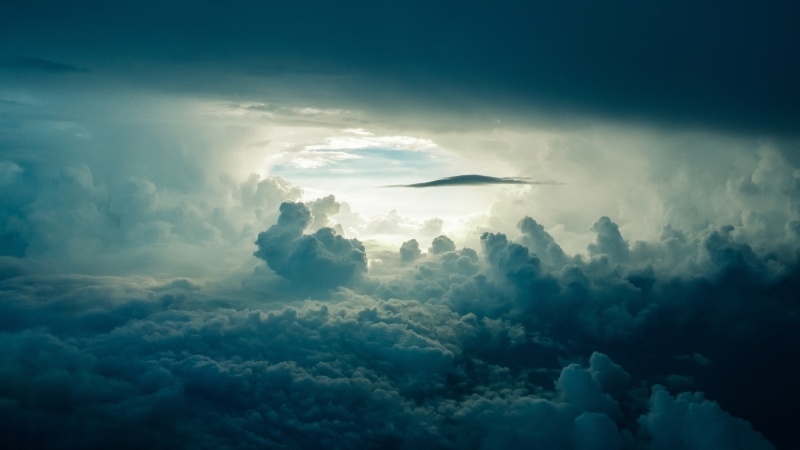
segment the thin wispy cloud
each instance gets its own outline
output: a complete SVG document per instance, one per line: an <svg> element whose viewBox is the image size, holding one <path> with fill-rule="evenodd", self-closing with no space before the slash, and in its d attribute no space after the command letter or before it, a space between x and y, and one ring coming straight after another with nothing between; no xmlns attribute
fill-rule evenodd
<svg viewBox="0 0 800 450"><path fill-rule="evenodd" d="M17 57L0 60L0 68L18 70L24 70L41 72L56 73L86 72L86 70L71 64L63 63L40 58L30 57Z"/></svg>
<svg viewBox="0 0 800 450"><path fill-rule="evenodd" d="M410 184L390 185L385 187L427 188L434 187L459 186L475 186L505 184L526 185L559 185L564 183L553 181L538 181L532 180L526 177L496 177L474 174L469 174L465 175L460 175L424 182Z"/></svg>

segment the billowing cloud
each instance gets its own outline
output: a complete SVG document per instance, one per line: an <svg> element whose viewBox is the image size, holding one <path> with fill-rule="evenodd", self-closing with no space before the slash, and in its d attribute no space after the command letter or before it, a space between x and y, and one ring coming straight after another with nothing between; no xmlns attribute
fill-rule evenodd
<svg viewBox="0 0 800 450"><path fill-rule="evenodd" d="M45 293L18 289L34 281L24 276L1 284L13 294L2 306L4 320L1 418L0 433L15 447L185 446L302 448L321 445L331 448L377 448L413 446L423 448L510 447L533 442L549 448L690 448L699 444L722 448L774 448L745 422L730 416L700 393L672 395L660 386L643 393L629 373L605 354L593 351L584 364L530 359L554 351L546 341L530 342L528 333L506 321L479 319L474 314L460 315L441 305L399 300L381 301L344 291L334 295L335 303L308 301L266 312L239 304L198 308L196 304L217 296L185 280L146 285L111 279L54 278L35 282L41 287L61 292L60 300L25 303ZM519 363L500 361L513 350L533 352Z"/></svg>
<svg viewBox="0 0 800 450"><path fill-rule="evenodd" d="M407 241L402 244L399 251L401 260L406 261L413 261L421 257L422 253L420 249L419 244L415 238L411 240Z"/></svg>
<svg viewBox="0 0 800 450"><path fill-rule="evenodd" d="M367 268L366 254L363 245L356 239L348 239L336 234L333 229L326 227L320 228L311 234L304 234L305 230L312 225L314 219L308 207L302 203L286 202L281 204L277 223L258 235L256 242L258 249L254 255L264 260L277 274L295 282L314 286L329 287L345 284L365 273ZM325 211L326 198L311 204L316 209ZM331 203L334 197L328 197Z"/></svg>
<svg viewBox="0 0 800 450"><path fill-rule="evenodd" d="M3 434L18 447L64 445L69 447L181 445L194 446L376 448L415 446L420 448L511 447L532 443L549 448L691 448L699 445L720 448L774 449L754 425L725 409L741 400L736 391L714 383L721 372L731 384L752 382L750 374L738 371L739 363L763 361L765 352L785 360L796 350L796 316L791 315L797 263L758 253L724 228L682 238L672 229L659 242L628 244L611 218L603 217L590 227L596 235L587 256L566 254L535 219L522 218L515 240L500 233L483 233L480 251L458 247L446 236L434 238L426 255L415 239L400 246L397 270L385 266L374 279L366 270L366 253L358 241L344 239L325 226L314 231L313 209L327 220L336 209L336 199L327 196L314 202L282 202L276 223L258 236L256 256L292 284L335 289L311 291L312 299L264 304L263 295L243 288L218 290L186 279L158 282L153 279L38 275L21 266L0 282L6 297L0 311L4 347L0 412ZM159 209L150 184L133 181L129 203L146 212ZM771 396L750 400L750 405L776 405ZM744 349L744 342L770 343L769 349ZM771 419L782 420L784 412L777 406ZM72 176L90 185L79 169Z"/></svg>
<svg viewBox="0 0 800 450"><path fill-rule="evenodd" d="M450 251L454 251L456 249L455 244L450 238L445 235L440 235L433 239L431 246L428 251L434 254L438 254Z"/></svg>

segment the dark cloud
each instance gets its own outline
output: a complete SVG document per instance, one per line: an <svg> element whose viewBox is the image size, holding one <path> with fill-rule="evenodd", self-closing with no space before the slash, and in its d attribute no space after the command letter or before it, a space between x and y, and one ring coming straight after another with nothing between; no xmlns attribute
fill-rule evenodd
<svg viewBox="0 0 800 450"><path fill-rule="evenodd" d="M0 42L5 51L17 54L58 55L113 69L123 64L128 77L181 90L190 82L197 88L239 93L243 86L230 87L217 78L220 73L303 78L318 74L378 109L387 102L402 103L385 85L397 87L416 99L440 106L449 104L451 112L475 113L475 104L492 104L494 111L544 111L555 125L571 115L591 115L742 130L794 133L800 120L800 92L794 81L800 77L797 23L800 9L795 2L759 2L751 0L736 3L680 1L656 5L641 5L618 1L601 5L585 0L546 3L506 2L501 5L461 4L458 8L418 1L376 3L361 0L334 6L318 1L269 5L245 0L222 10L207 4L179 2L166 6L149 1L123 8L88 2L73 6L49 5L46 9L27 2L9 7L0 22ZM176 62L192 70L193 78L174 76ZM138 67L133 61L145 61L155 74ZM260 83L251 83L248 89L257 90Z"/></svg>
<svg viewBox="0 0 800 450"><path fill-rule="evenodd" d="M266 231L259 233L256 243L258 250L253 254L266 261L269 267L278 274L294 282L310 286L331 287L346 284L365 273L367 269L367 261L364 246L356 239L346 239L327 227L320 228L311 234L303 233L315 220L310 210L304 203L285 202L280 205L280 215L277 222ZM311 204L312 206L325 205L334 201L332 196ZM328 210L323 207L322 211Z"/></svg>
<svg viewBox="0 0 800 450"><path fill-rule="evenodd" d="M401 246L399 251L401 260L406 261L413 261L421 257L422 253L420 249L418 241L415 239L411 239L411 240L404 242Z"/></svg>
<svg viewBox="0 0 800 450"><path fill-rule="evenodd" d="M627 242L624 241L617 225L607 217L604 216L597 220L592 226L590 230L597 233L596 241L588 245L587 249L592 256L607 255L613 262L624 262L629 259L629 248Z"/></svg>
<svg viewBox="0 0 800 450"><path fill-rule="evenodd" d="M760 396L739 396L742 388L755 379L770 378L774 385L757 381L758 389L770 391L786 385L782 374L767 368L775 358L788 357L786 333L796 336L789 323L796 322L796 255L783 259L768 251L758 254L751 246L733 236L731 226L690 236L668 227L659 242L628 244L613 221L603 216L591 228L598 236L589 244L591 258L567 257L533 218L522 219L518 241L542 250L543 260L522 245L509 241L504 234L486 233L481 238L483 258L475 272L459 272L449 261L460 259L454 249L430 255L421 263L411 284L394 283L392 296L430 301L440 295L460 314L475 314L487 320L503 320L519 326L563 348L604 348L627 369L627 373L603 357L593 358L593 363L617 374L601 381L608 392L633 392L624 387L631 377L662 383L677 391L703 389L738 415L752 419L782 447L790 448L797 435L778 430L774 414L786 414L792 407L787 403L758 406ZM495 351L482 358L519 368L526 366L515 350ZM722 446L724 441L738 442L737 432L749 433L750 425L733 420L717 438ZM730 417L718 407L696 396L691 400L713 417ZM655 443L672 434L653 423L650 433ZM524 346L524 341L507 334L502 342L513 347ZM757 368L743 373L739 365L745 359ZM621 402L622 408L642 408L629 398ZM785 369L797 375L800 367L793 363ZM704 439L695 434L679 445L689 446L688 440ZM681 427L679 414L676 409L676 422L669 427ZM730 377L724 388L717 377ZM700 418L686 418L687 423L696 423Z"/></svg>
<svg viewBox="0 0 800 450"><path fill-rule="evenodd" d="M386 187L401 187L422 188L433 187L456 186L472 186L502 184L525 184L530 185L553 184L561 184L553 181L534 181L524 178L500 177L502 178L480 175L471 174L469 175L459 175L431 181L404 185L394 185Z"/></svg>
<svg viewBox="0 0 800 450"><path fill-rule="evenodd" d="M445 252L454 251L456 248L455 244L450 238L445 235L440 235L433 239L429 252L433 254L440 254Z"/></svg>
<svg viewBox="0 0 800 450"><path fill-rule="evenodd" d="M719 448L773 448L744 421L734 418L700 394L672 395L659 385L646 393L636 390L628 373L604 353L592 352L586 364L550 362L536 366L526 357L526 367L548 370L524 375L493 360L491 354L525 350L547 353L546 343L528 343L527 332L507 321L461 316L440 305L398 300L380 301L341 291L333 303L305 302L271 311L201 306L207 295L182 281L147 288L121 280L62 277L36 280L20 278L0 284L10 295L2 306L4 315L18 321L2 321L3 363L0 411L0 433L15 449L60 446L66 448L200 446L250 448L305 448L322 445L328 448L428 448L515 447L528 442L550 448L640 448L676 444L679 449L703 443ZM39 286L28 293L20 287Z"/></svg>

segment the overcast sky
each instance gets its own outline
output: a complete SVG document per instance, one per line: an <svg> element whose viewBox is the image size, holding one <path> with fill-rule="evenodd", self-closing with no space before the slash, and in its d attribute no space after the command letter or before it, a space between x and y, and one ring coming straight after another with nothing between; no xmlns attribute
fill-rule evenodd
<svg viewBox="0 0 800 450"><path fill-rule="evenodd" d="M584 1L477 2L307 1L286 2L11 2L0 15L0 311L0 434L16 448L551 448L556 449L797 448L800 308L800 4L793 2Z"/></svg>

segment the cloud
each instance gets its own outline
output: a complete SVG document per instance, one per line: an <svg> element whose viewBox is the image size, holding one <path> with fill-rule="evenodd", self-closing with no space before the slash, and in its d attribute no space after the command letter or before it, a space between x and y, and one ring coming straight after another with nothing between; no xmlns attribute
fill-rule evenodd
<svg viewBox="0 0 800 450"><path fill-rule="evenodd" d="M346 239L336 234L333 229L325 227L318 229L311 234L303 234L315 219L306 205L302 203L285 202L280 205L280 215L277 222L266 231L259 233L256 243L258 249L253 255L266 261L269 267L279 275L297 283L302 283L313 286L330 287L347 284L367 271L367 262L365 250L362 244L356 239ZM312 207L324 212L335 199L331 196L312 203Z"/></svg>
<svg viewBox="0 0 800 450"><path fill-rule="evenodd" d="M500 184L526 184L530 185L553 184L561 184L561 183L550 181L532 181L525 178L520 178L502 177L502 178L480 175L471 174L469 175L459 175L426 182L403 185L392 185L386 187L402 187L421 188L434 187L457 186L474 186Z"/></svg>
<svg viewBox="0 0 800 450"><path fill-rule="evenodd" d="M595 256L605 255L612 259L612 261L619 262L625 262L629 257L629 251L628 244L624 241L617 225L607 217L603 216L594 223L590 229L597 234L596 242L589 244L587 248L590 255Z"/></svg>
<svg viewBox="0 0 800 450"><path fill-rule="evenodd" d="M793 261L763 266L765 258L724 229L683 237L683 247L671 244L681 236L674 230L645 249L633 246L624 261L611 262L608 253L626 241L610 219L597 220L595 244L607 249L587 258L556 252L556 243L532 217L520 220L517 240L498 233L483 233L481 251L458 247L443 235L433 240L429 254L422 255L416 240L399 247L414 257L414 266L385 272L377 279L369 278L364 248L324 227L313 232L313 206L326 218L338 202L331 196L310 203L283 202L276 223L258 237L256 255L291 283L334 289L313 292L311 299L267 303L265 294L199 284L190 280L42 275L20 267L0 282L6 300L0 308L3 349L0 391L0 433L19 447L60 445L76 447L170 444L193 446L375 448L414 446L419 448L512 447L532 443L545 447L562 448L774 448L752 425L722 408L738 397L737 391L714 385L723 375L728 382L753 383L753 374L741 372L739 364L759 361L765 353L784 360L795 351L796 319L791 312ZM656 379L692 379L719 400L710 401L700 393L665 391ZM675 276L668 250L697 261L696 269ZM81 186L92 186L85 172L75 169L69 176ZM757 405L776 405L775 395L752 400ZM151 192L146 183L133 183L133 193ZM776 407L771 417L784 424L785 412ZM548 252L551 263L539 259L533 247ZM748 350L744 342L770 343ZM760 302L743 293L759 292Z"/></svg>
<svg viewBox="0 0 800 450"><path fill-rule="evenodd" d="M23 4L10 9L0 36L9 52L64 55L111 68L115 56L124 60L137 57L146 62L145 68L126 66L127 78L146 80L180 92L173 78L185 67L195 68L196 87L221 93L231 92L229 80L220 74L237 75L237 92L256 94L264 83L257 78L294 78L297 91L313 97L326 97L309 78L317 77L379 110L396 109L416 101L468 117L481 114L477 106L490 105L490 116L504 109L510 118L520 112L540 111L552 123L581 113L626 118L643 118L664 124L685 123L790 133L798 118L798 94L792 83L800 71L793 45L799 35L793 26L798 10L794 3L769 6L750 1L736 4L724 18L714 17L722 2L695 5L683 4L656 10L621 3L598 9L593 3L582 0L569 4L499 6L490 11L466 4L457 17L432 5L371 5L362 0L338 9L315 1L313 16L305 17L297 4L272 9L251 1L223 12L203 7L188 19L177 6L153 18L148 13L152 6L148 1L124 12L142 26L124 26L119 9L98 10L89 4L75 10L58 7L44 12ZM74 28L49 26L73 11L79 19ZM382 29L373 29L368 41L355 31L382 22ZM744 21L757 32L747 39L739 32ZM704 39L712 21L719 40ZM178 69L172 64L177 54L184 63ZM198 38L196 29L207 29L208 33ZM337 14L338 21L318 20ZM634 50L622 43L639 42ZM395 39L401 33L411 36L405 40ZM229 24L239 24L234 33Z"/></svg>
<svg viewBox="0 0 800 450"><path fill-rule="evenodd" d="M114 68L88 53L79 60L104 70L80 77L19 77L5 69L0 114L0 342L0 436L17 447L175 447L478 448L538 446L559 448L754 447L797 448L797 377L800 218L796 142L776 135L722 134L705 129L653 128L615 122L574 122L586 109L570 109L563 124L551 116L531 129L527 109L486 109L458 82L429 96L441 109L419 111L375 92L426 92L443 72L434 70L427 81L403 76L406 87L374 89L363 70L306 72L300 60L295 78L274 79L260 106L247 107L252 87L230 82L255 59L225 57L226 75L215 74L213 58L199 71L188 54L181 69L148 60L149 79L114 49ZM274 152L319 145L315 153L360 145L348 164L397 161L421 169L436 161L453 174L487 170L565 181L559 188L499 186L493 207L478 211L465 202L452 202L460 218L441 220L403 210L411 203L425 206L424 190L394 191L407 198L378 196L381 209L367 219L319 186L267 175ZM641 119L691 117L691 102L647 114L647 97L608 102L613 89L595 98L597 107L642 112ZM418 47L438 54L432 61L470 60L452 27L442 21L435 28L436 45ZM154 35L171 58L199 45L175 47ZM554 89L551 105L569 103L569 89ZM543 69L603 77L604 72L574 71L542 64ZM238 98L234 111L207 98ZM349 82L368 102L341 94ZM772 111L775 130L792 117ZM730 125L748 116L735 112L719 120ZM469 120L438 113L462 108ZM181 80L181 89L171 88L167 77ZM450 94L454 103L437 103Z"/></svg>
<svg viewBox="0 0 800 450"><path fill-rule="evenodd" d="M14 58L7 58L0 61L0 68L10 70L19 70L41 72L58 74L59 73L86 72L86 70L73 65L40 58L30 57L18 57Z"/></svg>
<svg viewBox="0 0 800 450"><path fill-rule="evenodd" d="M439 254L450 251L454 251L456 249L455 244L450 238L445 235L440 235L433 239L429 252L433 254Z"/></svg>
<svg viewBox="0 0 800 450"><path fill-rule="evenodd" d="M399 251L401 260L406 261L413 261L421 257L422 253L420 249L419 244L415 238L411 240L407 241L402 244Z"/></svg>
<svg viewBox="0 0 800 450"><path fill-rule="evenodd" d="M720 448L769 449L774 447L753 432L749 423L732 417L721 409L718 404L706 400L702 393L683 393L674 398L662 386L654 386L650 402L650 412L638 419L651 437L650 449L686 448L713 442L715 447Z"/></svg>
<svg viewBox="0 0 800 450"><path fill-rule="evenodd" d="M475 315L460 315L441 305L397 300L382 301L343 290L333 296L334 302L306 301L269 311L248 308L232 297L226 306L207 302L219 295L181 279L164 284L109 278L64 277L31 279L23 277L1 283L5 291L13 293L3 305L3 363L0 411L0 433L17 447L62 445L66 447L196 445L293 448L321 445L331 448L366 448L391 447L448 448L511 446L532 442L554 448L648 448L661 445L710 445L716 448L773 448L746 423L725 413L718 404L690 392L674 397L658 386L642 399L643 410L628 404L636 392L626 371L605 354L593 352L587 365L551 363L524 367L549 370L518 377L517 369L497 364L496 357L509 353L507 337L519 335L517 327L505 321L476 320ZM61 293L59 299L30 302L46 291ZM547 345L527 343L531 350L546 351ZM34 285L44 289L37 292L19 288ZM182 352L173 351L178 341Z"/></svg>
<svg viewBox="0 0 800 450"><path fill-rule="evenodd" d="M309 145L305 147L307 151L316 152L320 151L329 152L339 150L348 150L353 151L369 149L378 149L410 151L421 152L433 150L439 147L432 140L424 138L409 136L376 136L372 133L363 129L344 129L345 135L326 138L326 144L317 144Z"/></svg>

